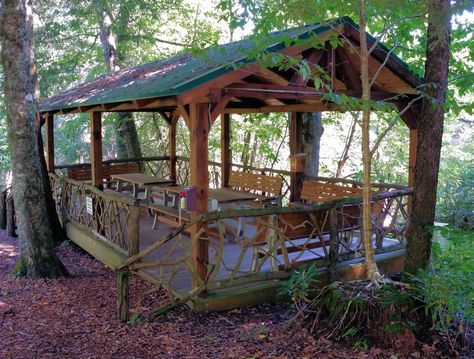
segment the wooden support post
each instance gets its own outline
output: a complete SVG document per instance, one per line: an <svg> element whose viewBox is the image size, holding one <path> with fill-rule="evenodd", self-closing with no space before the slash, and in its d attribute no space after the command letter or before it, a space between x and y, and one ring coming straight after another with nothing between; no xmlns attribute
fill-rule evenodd
<svg viewBox="0 0 474 359"><path fill-rule="evenodd" d="M6 202L7 206L7 221L6 225L7 235L11 237L17 237L16 230L15 216L13 195L9 195Z"/></svg>
<svg viewBox="0 0 474 359"><path fill-rule="evenodd" d="M46 139L45 144L46 142L46 161L47 169L49 173L54 173L55 169L54 146L54 115L48 113L45 117L45 129Z"/></svg>
<svg viewBox="0 0 474 359"><path fill-rule="evenodd" d="M290 116L290 133L289 137L290 143L290 155L293 155L302 151L301 138L301 113L297 113L293 112ZM297 200L300 196L302 185L302 173L296 173L292 172L290 180L290 201L292 202Z"/></svg>
<svg viewBox="0 0 474 359"><path fill-rule="evenodd" d="M190 104L189 118L190 126L190 157L191 185L196 188L196 212L191 213L192 216L207 211L208 203L208 135L209 131L208 104L204 103ZM199 239L195 243L192 249L192 254L194 266L198 277L205 282L207 275L207 266L209 262L208 241ZM194 238L203 226L202 222L190 227L191 238ZM199 280L193 278L193 287L199 286Z"/></svg>
<svg viewBox="0 0 474 359"><path fill-rule="evenodd" d="M337 280L337 267L339 248L339 244L337 220L337 213L336 208L331 208L329 212L329 222L330 238L329 261L328 270L329 282L332 283Z"/></svg>
<svg viewBox="0 0 474 359"><path fill-rule="evenodd" d="M221 187L228 187L229 185L230 170L231 160L230 137L230 114L222 114L221 117Z"/></svg>
<svg viewBox="0 0 474 359"><path fill-rule="evenodd" d="M129 258L139 253L140 249L139 235L140 229L140 208L137 203L135 206L130 206L130 211L128 215L127 221L128 235L128 250Z"/></svg>
<svg viewBox="0 0 474 359"><path fill-rule="evenodd" d="M128 268L118 270L116 273L117 285L117 299L116 297L117 315L118 319L126 323L129 319L129 305L130 301L129 286L129 273Z"/></svg>
<svg viewBox="0 0 474 359"><path fill-rule="evenodd" d="M93 185L100 189L103 189L102 159L102 145L101 116L101 112L90 112L91 142L91 162L92 184Z"/></svg>
<svg viewBox="0 0 474 359"><path fill-rule="evenodd" d="M168 140L169 162L169 175L170 179L176 182L176 165L177 161L176 152L176 142L177 124L179 117L176 116L172 118L168 128L169 130Z"/></svg>
<svg viewBox="0 0 474 359"><path fill-rule="evenodd" d="M7 196L7 192L6 190L0 193L0 229L5 230L7 226L7 206L6 202Z"/></svg>

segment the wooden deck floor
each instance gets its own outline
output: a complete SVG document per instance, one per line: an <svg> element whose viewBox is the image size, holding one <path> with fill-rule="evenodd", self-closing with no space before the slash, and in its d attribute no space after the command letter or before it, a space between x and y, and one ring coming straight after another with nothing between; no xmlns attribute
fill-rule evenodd
<svg viewBox="0 0 474 359"><path fill-rule="evenodd" d="M222 257L220 261L216 259L219 243L218 238L210 239L210 249L209 254L210 266L219 266L218 271L213 281L217 282L242 275L254 273L252 266L256 256L255 247L247 244L243 241L232 241L234 235L230 234L224 244ZM191 275L184 262L178 264L167 266L160 269L150 268L142 270L146 275L152 277L154 281L172 289L177 295L184 295L191 290ZM190 238L188 234L183 233L168 242L145 258L144 262L161 260L171 262L186 258L191 265ZM158 229L152 229L153 218L143 212L140 224L140 251L144 249L170 233L175 228L160 222ZM302 252L289 253L289 259L298 263L314 261L324 256L323 247ZM271 259L261 263L260 273L268 273L272 272ZM236 231L238 222L230 220L225 223L229 233ZM395 246L399 244L398 240L386 238L384 242L384 247ZM250 238L256 229L251 225L247 225L244 237ZM276 258L276 265L284 263L281 255ZM362 261L362 259L351 259L353 263ZM321 272L326 269L320 268Z"/></svg>

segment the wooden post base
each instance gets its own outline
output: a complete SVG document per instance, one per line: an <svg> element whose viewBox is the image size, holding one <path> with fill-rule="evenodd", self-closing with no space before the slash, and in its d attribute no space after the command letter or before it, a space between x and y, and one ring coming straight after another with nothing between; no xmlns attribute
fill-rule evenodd
<svg viewBox="0 0 474 359"><path fill-rule="evenodd" d="M128 322L129 318L129 305L130 301L129 288L129 272L127 268L123 269L117 270L117 315L118 319L124 322Z"/></svg>

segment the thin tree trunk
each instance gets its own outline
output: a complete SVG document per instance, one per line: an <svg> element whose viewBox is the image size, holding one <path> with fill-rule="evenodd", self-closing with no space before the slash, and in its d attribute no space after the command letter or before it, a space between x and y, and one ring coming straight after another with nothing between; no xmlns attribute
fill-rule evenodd
<svg viewBox="0 0 474 359"><path fill-rule="evenodd" d="M337 164L337 169L335 175L336 178L340 178L342 175L343 169L346 163L349 158L349 152L352 145L353 140L357 123L358 119L359 113L354 114L353 112L352 114L353 118L352 119L350 128L345 142L345 146L341 155L340 159Z"/></svg>
<svg viewBox="0 0 474 359"><path fill-rule="evenodd" d="M307 155L305 176L316 177L319 175L320 156L320 148L321 138L325 129L322 125L322 116L320 112L314 112L312 113L302 113L302 142L304 151Z"/></svg>
<svg viewBox="0 0 474 359"><path fill-rule="evenodd" d="M6 206L7 198L7 190L6 190L0 193L0 229L6 229L7 217L7 204Z"/></svg>
<svg viewBox="0 0 474 359"><path fill-rule="evenodd" d="M412 203L412 209L406 235L407 239L407 255L404 269L408 273L415 274L418 270L426 267L429 262L431 251L431 238L430 227L434 224L436 201L436 195L442 140L444 116L444 106L446 94L448 72L450 41L450 24L451 12L449 0L429 0L428 5L428 39L426 49L425 80L428 85L426 89L426 96L422 101L420 118L420 126L418 130L418 146L415 166L414 187L415 192Z"/></svg>
<svg viewBox="0 0 474 359"><path fill-rule="evenodd" d="M378 271L375 259L371 235L371 205L370 201L371 177L371 163L370 140L370 87L368 69L368 54L366 34L366 16L364 0L360 0L360 48L361 70L362 94L363 107L362 116L362 150L363 172L363 212L362 235L364 246L367 275L369 280L376 280L378 276Z"/></svg>
<svg viewBox="0 0 474 359"><path fill-rule="evenodd" d="M241 162L244 167L248 166L249 161L249 157L251 136L251 131L246 131L244 135L243 147L242 149L241 158Z"/></svg>
<svg viewBox="0 0 474 359"><path fill-rule="evenodd" d="M50 226L42 175L38 141L39 123L36 119L35 90L35 74L33 44L33 14L30 4L24 0L3 1L1 9L0 22L1 55L4 77L4 90L7 115L8 136L10 145L12 169L12 191L15 205L20 254L20 261L23 265L27 276L33 278L62 276L68 272L53 252L54 234Z"/></svg>

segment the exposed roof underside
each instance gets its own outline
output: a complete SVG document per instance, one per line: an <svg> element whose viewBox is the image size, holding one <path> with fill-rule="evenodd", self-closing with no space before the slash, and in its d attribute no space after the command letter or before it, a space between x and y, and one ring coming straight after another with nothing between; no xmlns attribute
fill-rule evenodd
<svg viewBox="0 0 474 359"><path fill-rule="evenodd" d="M328 91L322 89L309 77L304 79L294 66L274 68L261 66L249 52L255 45L254 40L246 39L207 50L203 55L197 56L186 54L104 75L40 102L40 112L45 113L62 113L96 111L144 111L157 110L170 115L182 105L194 102L213 102L215 112L241 113L246 112L298 111L305 112L338 109L322 97ZM360 98L361 89L360 76L360 62L358 53L359 29L350 18L345 17L323 24L315 24L270 34L264 40L267 53L283 53L299 60L312 72L324 70L328 76L321 81L334 92ZM388 99L400 106L410 100L423 81L409 71L407 65L379 43L369 58L369 77L376 77L372 87L374 99ZM338 36L343 44L334 48L328 44L331 37ZM369 47L376 41L369 35Z"/></svg>

